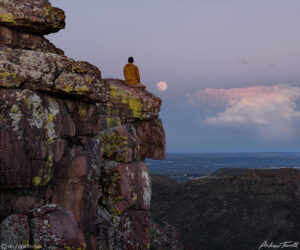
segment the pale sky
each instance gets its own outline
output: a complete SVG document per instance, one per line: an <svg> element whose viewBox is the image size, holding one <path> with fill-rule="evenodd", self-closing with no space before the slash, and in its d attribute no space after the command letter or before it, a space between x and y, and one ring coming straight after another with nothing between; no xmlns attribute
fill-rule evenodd
<svg viewBox="0 0 300 250"><path fill-rule="evenodd" d="M112 0L108 1L98 0L51 0L52 5L64 9L67 16L67 29L48 36L55 45L63 49L68 56L77 60L88 61L99 67L104 77L123 78L122 69L129 56L133 56L140 69L142 83L151 91L162 98L163 103L161 115L166 130L168 152L267 152L300 151L300 11L300 0L221 0L217 1L155 0ZM169 88L164 92L157 91L156 84L161 81L167 82Z"/></svg>

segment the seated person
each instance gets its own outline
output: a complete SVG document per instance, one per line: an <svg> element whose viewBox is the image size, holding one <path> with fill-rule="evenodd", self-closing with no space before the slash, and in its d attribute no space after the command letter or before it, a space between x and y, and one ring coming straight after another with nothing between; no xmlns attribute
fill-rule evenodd
<svg viewBox="0 0 300 250"><path fill-rule="evenodd" d="M146 90L146 86L140 83L140 79L139 70L137 66L133 64L134 60L133 57L129 57L128 60L128 64L126 64L123 71L125 79L125 84L135 88Z"/></svg>

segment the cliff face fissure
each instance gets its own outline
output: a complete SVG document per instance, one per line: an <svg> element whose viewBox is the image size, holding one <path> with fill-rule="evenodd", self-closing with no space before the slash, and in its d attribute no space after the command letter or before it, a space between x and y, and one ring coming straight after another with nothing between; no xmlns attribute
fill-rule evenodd
<svg viewBox="0 0 300 250"><path fill-rule="evenodd" d="M146 249L150 247L149 216L151 189L149 171L144 158L164 159L166 151L164 130L159 116L161 100L149 92L137 90L124 85L120 79L103 79L98 68L86 62L77 62L65 56L63 52L42 36L57 31L65 27L65 16L63 11L52 7L47 0L40 1L32 0L0 0L0 224L0 243L22 245L32 244L47 249L70 247L82 249Z"/></svg>

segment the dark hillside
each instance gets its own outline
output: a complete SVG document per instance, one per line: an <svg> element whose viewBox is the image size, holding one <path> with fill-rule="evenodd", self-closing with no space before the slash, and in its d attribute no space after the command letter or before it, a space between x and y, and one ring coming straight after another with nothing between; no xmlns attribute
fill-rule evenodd
<svg viewBox="0 0 300 250"><path fill-rule="evenodd" d="M275 169L271 170L253 170L237 176L228 176L217 178L204 178L169 187L159 188L160 192L154 193L151 206L154 218L167 222L176 227L180 233L186 247L192 249L215 250L221 249L236 250L243 249L247 250L256 249L265 241L277 243L288 241L299 241L300 237L300 171L296 169ZM153 181L153 190L157 190L155 181Z"/></svg>
<svg viewBox="0 0 300 250"><path fill-rule="evenodd" d="M232 176L241 175L245 173L246 172L252 171L255 169L243 168L221 168L216 171L208 175L208 177L219 177Z"/></svg>

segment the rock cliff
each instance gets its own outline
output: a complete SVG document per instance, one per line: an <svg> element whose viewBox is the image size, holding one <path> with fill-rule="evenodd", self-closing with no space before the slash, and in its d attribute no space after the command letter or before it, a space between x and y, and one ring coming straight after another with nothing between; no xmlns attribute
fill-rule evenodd
<svg viewBox="0 0 300 250"><path fill-rule="evenodd" d="M151 194L150 176L144 158L163 159L166 151L164 130L159 115L161 100L152 94L125 86L121 80L113 79L102 79L100 69L86 62L77 62L65 56L63 52L42 36L66 27L64 11L52 7L48 0L0 0L0 224L0 242L3 244L40 246L44 249L74 248L79 249L146 249L150 247L149 214Z"/></svg>

